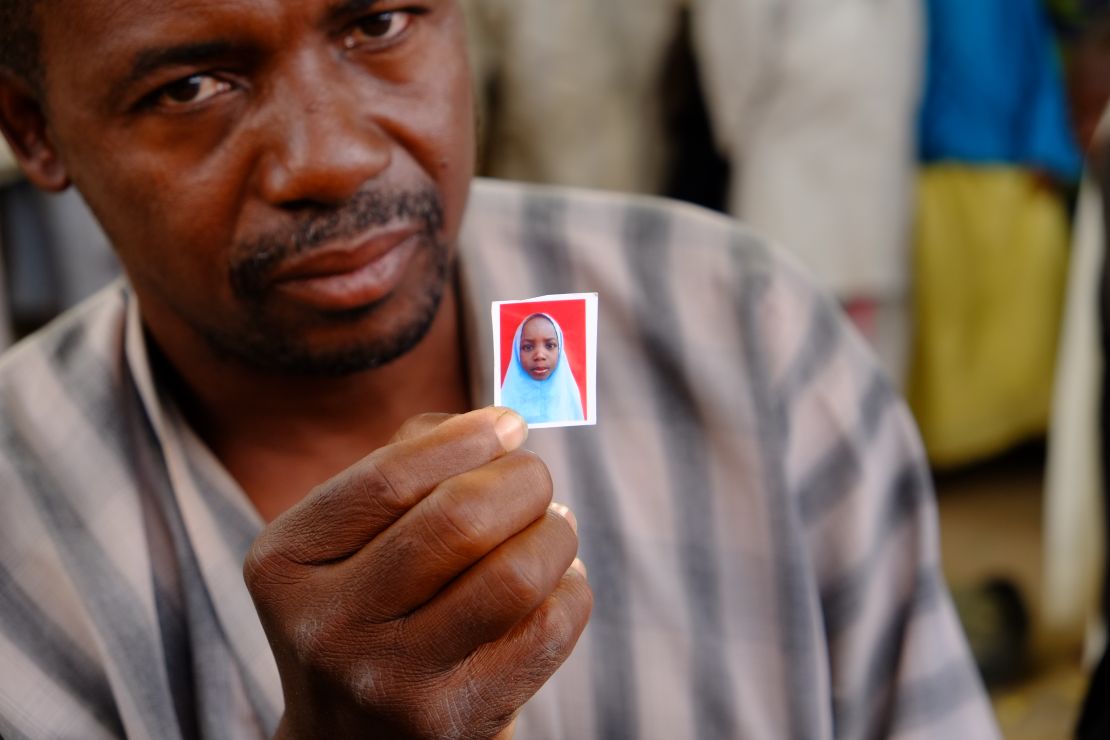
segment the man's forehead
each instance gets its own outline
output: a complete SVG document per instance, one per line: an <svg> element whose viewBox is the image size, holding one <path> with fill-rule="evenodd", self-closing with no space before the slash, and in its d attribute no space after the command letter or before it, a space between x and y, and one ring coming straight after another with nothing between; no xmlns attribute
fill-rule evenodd
<svg viewBox="0 0 1110 740"><path fill-rule="evenodd" d="M171 58L195 56L201 49L210 54L256 55L295 48L298 37L308 31L324 31L343 20L387 6L385 0L85 0L64 2L66 12L47 12L42 15L42 62L48 79L60 71L72 90L99 90L106 100L118 100L130 84ZM421 0L425 6L445 5L454 0ZM60 5L63 0L49 0Z"/></svg>
<svg viewBox="0 0 1110 740"><path fill-rule="evenodd" d="M51 11L64 9L64 13L58 12L47 12L43 19L54 25L76 31L84 28L83 23L93 22L97 28L118 29L142 21L157 22L168 19L179 19L185 16L202 20L218 16L223 11L231 15L247 12L273 12L284 7L314 4L318 0L304 0L300 3L287 0L79 0L45 0L46 10Z"/></svg>
<svg viewBox="0 0 1110 740"><path fill-rule="evenodd" d="M225 37L245 36L260 30L271 31L318 24L328 17L371 10L384 4L382 0L83 0L65 3L65 12L45 12L41 17L48 37L56 37L68 46L85 38L105 54L129 51L135 46L164 43L201 34ZM62 4L60 0L49 0L51 6Z"/></svg>

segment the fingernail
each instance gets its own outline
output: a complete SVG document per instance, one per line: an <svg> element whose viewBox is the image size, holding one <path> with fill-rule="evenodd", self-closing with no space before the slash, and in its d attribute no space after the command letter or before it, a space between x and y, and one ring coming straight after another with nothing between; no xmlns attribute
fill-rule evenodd
<svg viewBox="0 0 1110 740"><path fill-rule="evenodd" d="M549 509L567 520L576 534L578 531L578 524L574 513L565 505L553 501L549 506Z"/></svg>
<svg viewBox="0 0 1110 740"><path fill-rule="evenodd" d="M575 558L571 565L571 569L575 570L577 572L584 578L588 578L588 571L583 561L579 558Z"/></svg>
<svg viewBox="0 0 1110 740"><path fill-rule="evenodd" d="M528 436L528 428L522 417L510 409L503 409L501 414L495 422L494 429L497 436L506 452L510 452L520 447Z"/></svg>

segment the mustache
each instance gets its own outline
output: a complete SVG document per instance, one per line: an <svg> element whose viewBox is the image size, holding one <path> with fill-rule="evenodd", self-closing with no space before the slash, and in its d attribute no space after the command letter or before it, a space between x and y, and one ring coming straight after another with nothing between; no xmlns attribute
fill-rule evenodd
<svg viewBox="0 0 1110 740"><path fill-rule="evenodd" d="M442 201L437 191L432 188L411 190L388 190L360 192L338 207L315 209L304 214L295 222L288 226L239 243L233 248L229 268L231 284L235 294L245 298L256 298L265 293L268 275L275 267L288 258L308 252L335 240L356 237L371 227L383 227L396 222L418 222L427 236L433 238L443 226L444 214Z"/></svg>

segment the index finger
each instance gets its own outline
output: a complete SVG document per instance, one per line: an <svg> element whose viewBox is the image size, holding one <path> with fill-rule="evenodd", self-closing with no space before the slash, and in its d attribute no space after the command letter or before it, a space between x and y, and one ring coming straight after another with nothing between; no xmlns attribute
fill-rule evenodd
<svg viewBox="0 0 1110 740"><path fill-rule="evenodd" d="M426 496L444 480L480 467L520 447L527 436L527 425L518 414L506 408L488 407L443 421L425 434L400 440L377 450L339 475L314 489L305 499L273 522L259 544L278 551L287 560L306 565L316 565L344 559L356 552Z"/></svg>

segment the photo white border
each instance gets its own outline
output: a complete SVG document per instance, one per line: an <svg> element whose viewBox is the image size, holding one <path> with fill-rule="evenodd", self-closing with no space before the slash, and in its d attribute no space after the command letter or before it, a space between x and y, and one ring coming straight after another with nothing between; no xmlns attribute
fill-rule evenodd
<svg viewBox="0 0 1110 740"><path fill-rule="evenodd" d="M520 300L496 301L492 303L491 316L493 329L494 393L494 405L501 406L501 363L501 307L522 305L542 302L585 301L585 313L586 379L587 399L585 420L579 421L529 423L529 429L555 428L585 426L593 426L597 424L597 406L596 383L598 293L574 293L572 294L555 294Z"/></svg>

